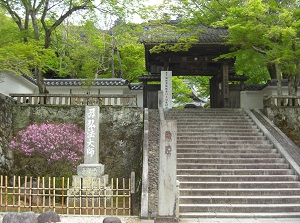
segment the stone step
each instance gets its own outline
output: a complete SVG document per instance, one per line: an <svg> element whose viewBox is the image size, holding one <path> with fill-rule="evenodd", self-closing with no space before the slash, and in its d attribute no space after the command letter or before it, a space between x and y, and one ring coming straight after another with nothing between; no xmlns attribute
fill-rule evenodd
<svg viewBox="0 0 300 223"><path fill-rule="evenodd" d="M220 140L215 139L209 140L205 139L201 140L200 139L198 140L179 140L177 141L177 145L182 145L184 144L189 145L193 144L198 145L212 145L212 143L213 141L213 144L226 145L237 145L241 144L246 145L258 144L263 145L273 145L267 140L242 140L244 139L236 140L229 140L223 139L225 140L220 139Z"/></svg>
<svg viewBox="0 0 300 223"><path fill-rule="evenodd" d="M195 129L199 128L214 129L220 129L224 128L228 129L232 128L245 129L252 128L257 128L257 126L249 124L250 123L239 123L227 122L229 123L216 121L213 123L197 123L183 124L177 123L177 127L178 129L191 128Z"/></svg>
<svg viewBox="0 0 300 223"><path fill-rule="evenodd" d="M205 163L207 164L199 163L192 163L194 164L188 163L178 163L177 165L177 169L282 169L289 168L289 164L285 163L268 163L254 164L256 163L250 164L243 164L245 163L239 164L217 164Z"/></svg>
<svg viewBox="0 0 300 223"><path fill-rule="evenodd" d="M276 182L276 181L261 182L257 181L237 182L195 182L191 181L189 182L180 182L180 188L183 189L214 189L212 188L219 189L229 189L229 188L233 189L233 188L237 189L248 188L258 188L262 189L273 188L300 188L300 182L298 181L289 181L283 182L285 181L280 181Z"/></svg>
<svg viewBox="0 0 300 223"><path fill-rule="evenodd" d="M193 149L261 149L272 149L275 147L271 144L221 144L223 145L217 144L195 144L197 143L191 144L185 144L177 143L177 148L182 149L182 148Z"/></svg>
<svg viewBox="0 0 300 223"><path fill-rule="evenodd" d="M263 217L268 216L277 216L282 217L287 216L300 217L300 185L299 176L294 174L294 172L270 142L248 116L240 109L185 109L177 110L173 109L167 112L167 119L177 119L177 178L179 182L179 207L180 219L185 218L216 217L223 216L227 218L235 216Z"/></svg>
<svg viewBox="0 0 300 223"><path fill-rule="evenodd" d="M227 148L186 148L179 148L181 149L177 149L177 154L186 153L186 154L191 153L195 153L193 154L200 153L198 154L207 153L215 154L215 153L219 154L226 153L226 154L230 153L249 154L253 153L260 154L269 153L274 154L272 153L277 153L279 152L275 149L269 149L271 148L266 149L262 148L254 149L244 149L235 148L237 149Z"/></svg>
<svg viewBox="0 0 300 223"><path fill-rule="evenodd" d="M189 181L198 182L237 182L258 181L262 182L267 181L267 182L272 181L277 181L275 182L282 181L296 181L300 178L296 175L177 175L177 179L182 183L187 182L185 181L191 182Z"/></svg>
<svg viewBox="0 0 300 223"><path fill-rule="evenodd" d="M233 119L235 120L227 119L205 119L201 120L197 119L192 119L190 120L177 120L177 126L195 125L221 125L219 126L226 125L247 125L253 125L253 122L249 121L251 120L247 120Z"/></svg>
<svg viewBox="0 0 300 223"><path fill-rule="evenodd" d="M239 117L230 118L228 117L208 117L202 116L204 117L187 117L189 118L184 117L184 118L180 117L176 118L174 117L165 118L168 120L176 120L177 122L177 124L183 124L202 123L207 123L207 124L219 122L220 123L225 123L229 122L236 123L244 123L251 124L255 123L250 118L241 116Z"/></svg>
<svg viewBox="0 0 300 223"><path fill-rule="evenodd" d="M288 220L283 222L288 222L295 223L292 218L300 218L300 212L283 212L255 213L236 213L232 212L228 213L218 212L183 212L185 213L180 213L179 218L180 218L180 222L184 222L189 223L199 222L198 219L200 218L213 219L213 221L207 221L210 222L230 222L233 220L229 219L228 220L225 218L242 219L243 219L243 222L262 222L263 221L258 220L258 218L264 218L264 222L277 222L281 222L280 219L286 219ZM247 221L247 217L248 218L250 219ZM202 222L206 222L205 220ZM218 219L218 221L215 220ZM226 219L224 220L221 219Z"/></svg>
<svg viewBox="0 0 300 223"><path fill-rule="evenodd" d="M260 213L281 212L299 212L300 208L300 204L213 204L209 205L205 204L180 204L179 207L179 211L182 212L215 212L236 213Z"/></svg>
<svg viewBox="0 0 300 223"><path fill-rule="evenodd" d="M229 175L282 175L287 174L285 175L290 175L294 174L294 171L290 169L177 169L177 174L180 175Z"/></svg>
<svg viewBox="0 0 300 223"><path fill-rule="evenodd" d="M190 188L186 189L180 189L179 194L180 192L180 196L294 196L300 196L300 188L265 188L261 189L257 188L247 188L241 189L243 188L223 189L224 188L218 189L211 188L207 189L193 189Z"/></svg>
<svg viewBox="0 0 300 223"><path fill-rule="evenodd" d="M267 153L263 154L259 153L177 153L177 158L279 158L282 156L278 153Z"/></svg>
<svg viewBox="0 0 300 223"><path fill-rule="evenodd" d="M292 195L294 196L239 196L231 196L227 195L225 196L180 196L180 204L205 204L209 205L214 204L282 204L280 203L287 204L300 204L300 196Z"/></svg>
<svg viewBox="0 0 300 223"><path fill-rule="evenodd" d="M198 110L200 109L195 110L191 109L186 110L182 109L173 109L168 111L167 114L168 115L172 115L186 116L187 114L192 115L210 115L208 116L214 115L233 116L241 115L245 115L243 111L244 110L238 109L240 110L224 109L219 109L221 108L216 109L210 108L211 109L206 109Z"/></svg>
<svg viewBox="0 0 300 223"><path fill-rule="evenodd" d="M242 111L235 112L221 111L205 111L201 112L183 111L178 112L170 111L166 113L166 117L181 117L194 116L192 117L207 116L209 117L214 116L220 116L224 117L227 116L231 117L244 116L245 118L245 113Z"/></svg>
<svg viewBox="0 0 300 223"><path fill-rule="evenodd" d="M275 163L284 163L286 162L284 158L255 158L251 159L243 158L232 158L228 159L212 158L177 158L177 163L181 163L200 164L256 164Z"/></svg>
<svg viewBox="0 0 300 223"><path fill-rule="evenodd" d="M241 111L228 111L222 110L224 111L218 110L220 111L215 111L208 109L210 110L196 111L187 110L185 111L168 111L166 114L166 116L181 116L186 117L187 115L194 116L210 116L214 115L219 116L245 116L245 115L244 111L240 110Z"/></svg>
<svg viewBox="0 0 300 223"><path fill-rule="evenodd" d="M209 134L207 135L216 134L224 134L224 133L228 135L238 135L239 133L246 134L262 134L256 127L252 127L248 128L247 127L243 128L231 127L233 128L227 128L225 127L221 129L215 128L214 129L205 127L203 128L193 128L195 129L184 128L178 129L178 133L176 134L201 134Z"/></svg>
<svg viewBox="0 0 300 223"><path fill-rule="evenodd" d="M207 132L203 131L193 131L195 132L189 131L182 131L177 133L177 137L236 137L234 136L245 137L265 137L262 132L257 132L256 130L252 130L254 131L240 132L238 131L234 132L228 136L228 132L226 131Z"/></svg>
<svg viewBox="0 0 300 223"><path fill-rule="evenodd" d="M266 141L267 138L264 136L248 136L232 135L228 135L210 136L203 135L199 136L178 136L177 134L177 141L185 141L189 140L194 141L215 141L215 140L219 141L236 140L234 141L246 140L259 141L257 140L264 141L262 140Z"/></svg>

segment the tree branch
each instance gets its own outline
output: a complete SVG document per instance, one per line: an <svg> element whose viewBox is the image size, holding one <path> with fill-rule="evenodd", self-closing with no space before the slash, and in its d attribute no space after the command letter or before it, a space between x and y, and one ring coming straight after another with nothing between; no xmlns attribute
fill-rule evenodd
<svg viewBox="0 0 300 223"><path fill-rule="evenodd" d="M252 47L256 52L266 55L267 53L267 52L261 49L259 49L259 48L252 45Z"/></svg>

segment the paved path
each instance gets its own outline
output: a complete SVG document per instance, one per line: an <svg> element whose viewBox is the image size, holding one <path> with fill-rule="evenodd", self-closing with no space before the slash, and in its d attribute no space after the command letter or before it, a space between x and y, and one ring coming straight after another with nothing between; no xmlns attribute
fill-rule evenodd
<svg viewBox="0 0 300 223"><path fill-rule="evenodd" d="M180 219L180 223L223 223L300 223L300 218L256 218L258 219L252 218L240 218L242 219L234 218L226 218L212 219L208 219L198 218L200 219L195 219L191 221L190 219L186 220L182 219L181 221Z"/></svg>
<svg viewBox="0 0 300 223"><path fill-rule="evenodd" d="M199 218L197 219L180 219L180 223L300 223L300 218L254 218L218 218L214 219L208 218ZM154 220L141 220L141 223L154 223Z"/></svg>

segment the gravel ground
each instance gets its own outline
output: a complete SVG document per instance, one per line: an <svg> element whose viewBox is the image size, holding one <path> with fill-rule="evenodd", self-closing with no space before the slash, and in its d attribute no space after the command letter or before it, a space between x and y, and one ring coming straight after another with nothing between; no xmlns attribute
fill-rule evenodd
<svg viewBox="0 0 300 223"><path fill-rule="evenodd" d="M61 223L102 223L104 219L105 218L110 216L94 216L76 215L60 215ZM123 223L140 223L140 221L139 217L135 216L117 216L121 221ZM3 216L7 213L0 213L0 220L2 223Z"/></svg>

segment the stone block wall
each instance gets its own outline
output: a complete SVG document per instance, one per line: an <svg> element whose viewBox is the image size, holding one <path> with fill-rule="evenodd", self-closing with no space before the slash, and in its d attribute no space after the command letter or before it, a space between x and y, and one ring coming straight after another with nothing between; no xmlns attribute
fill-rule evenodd
<svg viewBox="0 0 300 223"><path fill-rule="evenodd" d="M105 172L112 178L121 177L127 178L130 177L131 170L135 172L138 180L141 172L142 158L142 146L143 124L143 109L135 107L107 106L100 107L100 128L99 132L100 146L100 163L105 164ZM1 159L0 174L7 174L7 168L4 168L4 164L9 160L9 143L12 137L20 130L25 128L30 124L47 122L52 123L72 123L84 128L84 118L85 106L62 106L32 105L16 104L10 97L0 96L0 145Z"/></svg>
<svg viewBox="0 0 300 223"><path fill-rule="evenodd" d="M149 173L148 177L149 181L149 189L148 193L149 199L149 206L148 208L150 217L155 217L158 213L158 191L159 169L159 147L160 125L160 121L159 110L157 109L149 109Z"/></svg>
<svg viewBox="0 0 300 223"><path fill-rule="evenodd" d="M13 107L15 103L11 98L0 94L0 174L6 174L11 164L11 155L8 149L9 143L12 136L13 127L12 123L13 115Z"/></svg>
<svg viewBox="0 0 300 223"><path fill-rule="evenodd" d="M262 109L262 112L282 131L297 145L300 147L300 109L298 108L265 108L267 109Z"/></svg>

